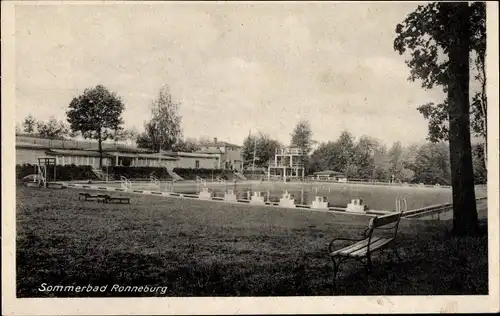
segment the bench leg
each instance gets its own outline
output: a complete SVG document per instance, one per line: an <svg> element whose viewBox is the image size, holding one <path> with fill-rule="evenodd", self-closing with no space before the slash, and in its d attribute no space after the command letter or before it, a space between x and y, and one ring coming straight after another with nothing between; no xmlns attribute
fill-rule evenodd
<svg viewBox="0 0 500 316"><path fill-rule="evenodd" d="M340 266L342 262L342 258L339 258L331 257L333 265L333 288L335 289L336 287L338 274L340 269Z"/></svg>
<svg viewBox="0 0 500 316"><path fill-rule="evenodd" d="M370 254L368 254L366 260L365 267L367 275L368 274L370 274L372 270L372 264L373 266Z"/></svg>

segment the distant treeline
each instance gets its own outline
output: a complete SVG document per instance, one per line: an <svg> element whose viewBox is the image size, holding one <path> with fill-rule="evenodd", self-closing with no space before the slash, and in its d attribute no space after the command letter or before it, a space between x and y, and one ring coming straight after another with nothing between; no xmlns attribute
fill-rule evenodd
<svg viewBox="0 0 500 316"><path fill-rule="evenodd" d="M429 142L421 145L402 146L400 142L396 142L388 149L373 138L368 136L362 136L357 142L349 132L343 132L335 142L322 143L311 155L308 169L309 173L324 170L332 170L344 172L348 178L385 181L434 184L449 185L451 178L449 151L448 144L444 142L434 143ZM486 173L483 145L474 145L473 150L473 159L475 182L479 184L486 183Z"/></svg>

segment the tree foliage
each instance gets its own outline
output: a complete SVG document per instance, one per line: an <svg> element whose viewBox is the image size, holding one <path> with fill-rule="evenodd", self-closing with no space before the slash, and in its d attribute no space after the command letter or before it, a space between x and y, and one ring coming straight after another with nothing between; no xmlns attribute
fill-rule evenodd
<svg viewBox="0 0 500 316"><path fill-rule="evenodd" d="M375 160L374 155L379 143L375 138L366 135L360 137L356 146L354 149L354 162L357 167L357 177L361 179L369 179L373 178L373 174L375 169Z"/></svg>
<svg viewBox="0 0 500 316"><path fill-rule="evenodd" d="M474 178L476 184L486 184L487 182L487 170L486 168L484 155L485 155L484 145L482 144L478 144L474 146L472 152L473 156L473 160Z"/></svg>
<svg viewBox="0 0 500 316"><path fill-rule="evenodd" d="M192 152L200 150L200 143L195 140L197 139L187 138L185 139L179 139L175 145L174 143L172 150L176 152Z"/></svg>
<svg viewBox="0 0 500 316"><path fill-rule="evenodd" d="M81 96L73 98L69 106L69 110L66 112L68 121L73 132L80 132L83 137L89 139L94 139L98 141L100 158L98 163L102 168L102 142L108 139L112 139L121 128L123 121L121 116L124 109L124 105L120 97L101 85L95 87L86 89Z"/></svg>
<svg viewBox="0 0 500 316"><path fill-rule="evenodd" d="M394 42L394 47L401 55L410 52L411 58L405 62L411 70L409 81L421 80L422 88L431 89L436 86L440 86L447 93L447 87L450 82L449 73L449 62L448 55L452 36L445 24L450 18L451 11L444 10L444 3L435 2L427 5L420 5L415 12L410 13L403 23L397 25L396 30L397 36ZM473 59L471 70L474 74L474 78L479 84L479 89L472 94L471 103L471 128L476 135L485 138L487 134L487 106L485 60L486 54L486 8L484 2L473 2L469 8L470 30L470 48ZM449 102L447 98L441 102L436 104L432 102L421 105L417 109L428 121L429 134L428 139L433 142L438 142L442 140L448 140L448 112Z"/></svg>
<svg viewBox="0 0 500 316"><path fill-rule="evenodd" d="M357 143L354 136L347 131L343 131L339 137L335 142L330 141L325 143L321 143L312 154L310 164L309 173L325 170L331 170L345 173L349 178L364 179L372 179L375 169L375 153L379 145L377 140L368 136L362 136Z"/></svg>
<svg viewBox="0 0 500 316"><path fill-rule="evenodd" d="M37 127L38 135L42 137L49 138L56 138L61 139L69 136L69 127L62 121L58 121L55 117L51 117L47 122L39 121L37 123Z"/></svg>
<svg viewBox="0 0 500 316"><path fill-rule="evenodd" d="M410 81L420 80L423 88L430 89L439 85L447 95L446 99L439 105L427 104L418 109L429 121L430 139L435 142L441 139L448 139L450 146L451 182L453 190L453 232L457 235L475 234L478 230L478 223L475 198L473 166L471 148L471 129L478 125L469 123L472 119L485 115L481 121L486 132L486 96L473 98L471 109L470 88L471 56L476 56L475 64L484 69L478 73L484 73L485 41L486 34L485 21L485 4L476 2L470 5L466 2L436 2L425 5L421 5L396 27L397 36L394 42L394 47L400 54L411 53L406 63L410 69ZM482 89L479 93L486 92Z"/></svg>
<svg viewBox="0 0 500 316"><path fill-rule="evenodd" d="M448 146L444 143L428 143L421 146L418 152L415 162L415 182L419 183L434 184L449 185L451 176L450 174L449 151Z"/></svg>
<svg viewBox="0 0 500 316"><path fill-rule="evenodd" d="M357 142L349 132L344 131L337 140L320 143L311 155L309 173L326 170L332 170L346 173L349 178L388 182L392 180L399 182L451 185L449 145L444 142L433 143L429 142L421 145L413 144L406 146L397 141L388 149L375 138L368 136L361 136ZM474 147L474 176L476 183L485 183L486 174L483 161L481 161L483 153L481 144ZM351 160L343 159L349 156Z"/></svg>
<svg viewBox="0 0 500 316"><path fill-rule="evenodd" d="M35 118L30 114L23 120L22 124L24 132L31 135L32 134L33 134L36 132L37 122Z"/></svg>
<svg viewBox="0 0 500 316"><path fill-rule="evenodd" d="M300 120L296 125L291 135L291 146L296 147L300 149L308 155L311 152L314 142L312 138L312 132L311 127L309 121L305 120Z"/></svg>
<svg viewBox="0 0 500 316"><path fill-rule="evenodd" d="M170 90L168 86L164 86L159 91L157 99L152 102L151 107L151 119L144 124L145 131L138 136L137 141L138 147L150 149L156 152L163 150L172 150L175 144L179 142L182 138L181 123L181 117L179 114L180 103L174 102Z"/></svg>
<svg viewBox="0 0 500 316"><path fill-rule="evenodd" d="M250 135L246 137L243 143L242 154L245 166L253 166L254 156L254 148L255 150L255 167L264 167L268 166L269 161L273 160L275 155L275 151L283 146L278 140L272 139L269 135L262 133L257 134L259 135Z"/></svg>

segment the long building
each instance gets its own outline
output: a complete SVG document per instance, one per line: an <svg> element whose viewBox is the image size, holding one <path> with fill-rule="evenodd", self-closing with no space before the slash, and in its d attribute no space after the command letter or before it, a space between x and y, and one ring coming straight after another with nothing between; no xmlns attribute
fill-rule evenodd
<svg viewBox="0 0 500 316"><path fill-rule="evenodd" d="M170 152L154 153L144 149L134 148L112 143L103 143L102 166L158 167L164 167L169 169L180 168L223 169L235 169L240 170L242 165L241 151L239 156L236 154L228 155L226 149L217 151L205 149L197 152ZM62 165L88 165L98 169L99 166L99 153L96 148L97 144L94 142L67 140L55 140L43 138L23 136L16 136L16 164L38 164L38 158L47 157L56 158L56 163ZM236 144L233 148L239 148Z"/></svg>

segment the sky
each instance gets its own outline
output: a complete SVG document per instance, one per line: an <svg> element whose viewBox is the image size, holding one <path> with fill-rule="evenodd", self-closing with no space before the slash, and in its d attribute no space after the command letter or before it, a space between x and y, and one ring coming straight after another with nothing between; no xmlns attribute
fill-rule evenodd
<svg viewBox="0 0 500 316"><path fill-rule="evenodd" d="M264 133L288 145L294 125L302 118L311 122L314 141L335 141L343 130L348 130L356 137L367 135L377 138L387 145L399 140L404 144L426 141L427 122L416 109L420 104L442 101L442 91L424 91L418 82L408 82L409 68L404 64L405 58L394 51L395 26L417 7L418 3L330 3L326 2L308 3L289 2L269 3L192 3L165 3L86 5L16 5L16 122L30 114L43 121L53 116L64 121L69 102L88 88L101 84L119 95L125 104L124 127L143 131L143 122L150 118L149 106L162 86L169 85L174 100L179 103L184 137L207 137L241 144L250 131Z"/></svg>

